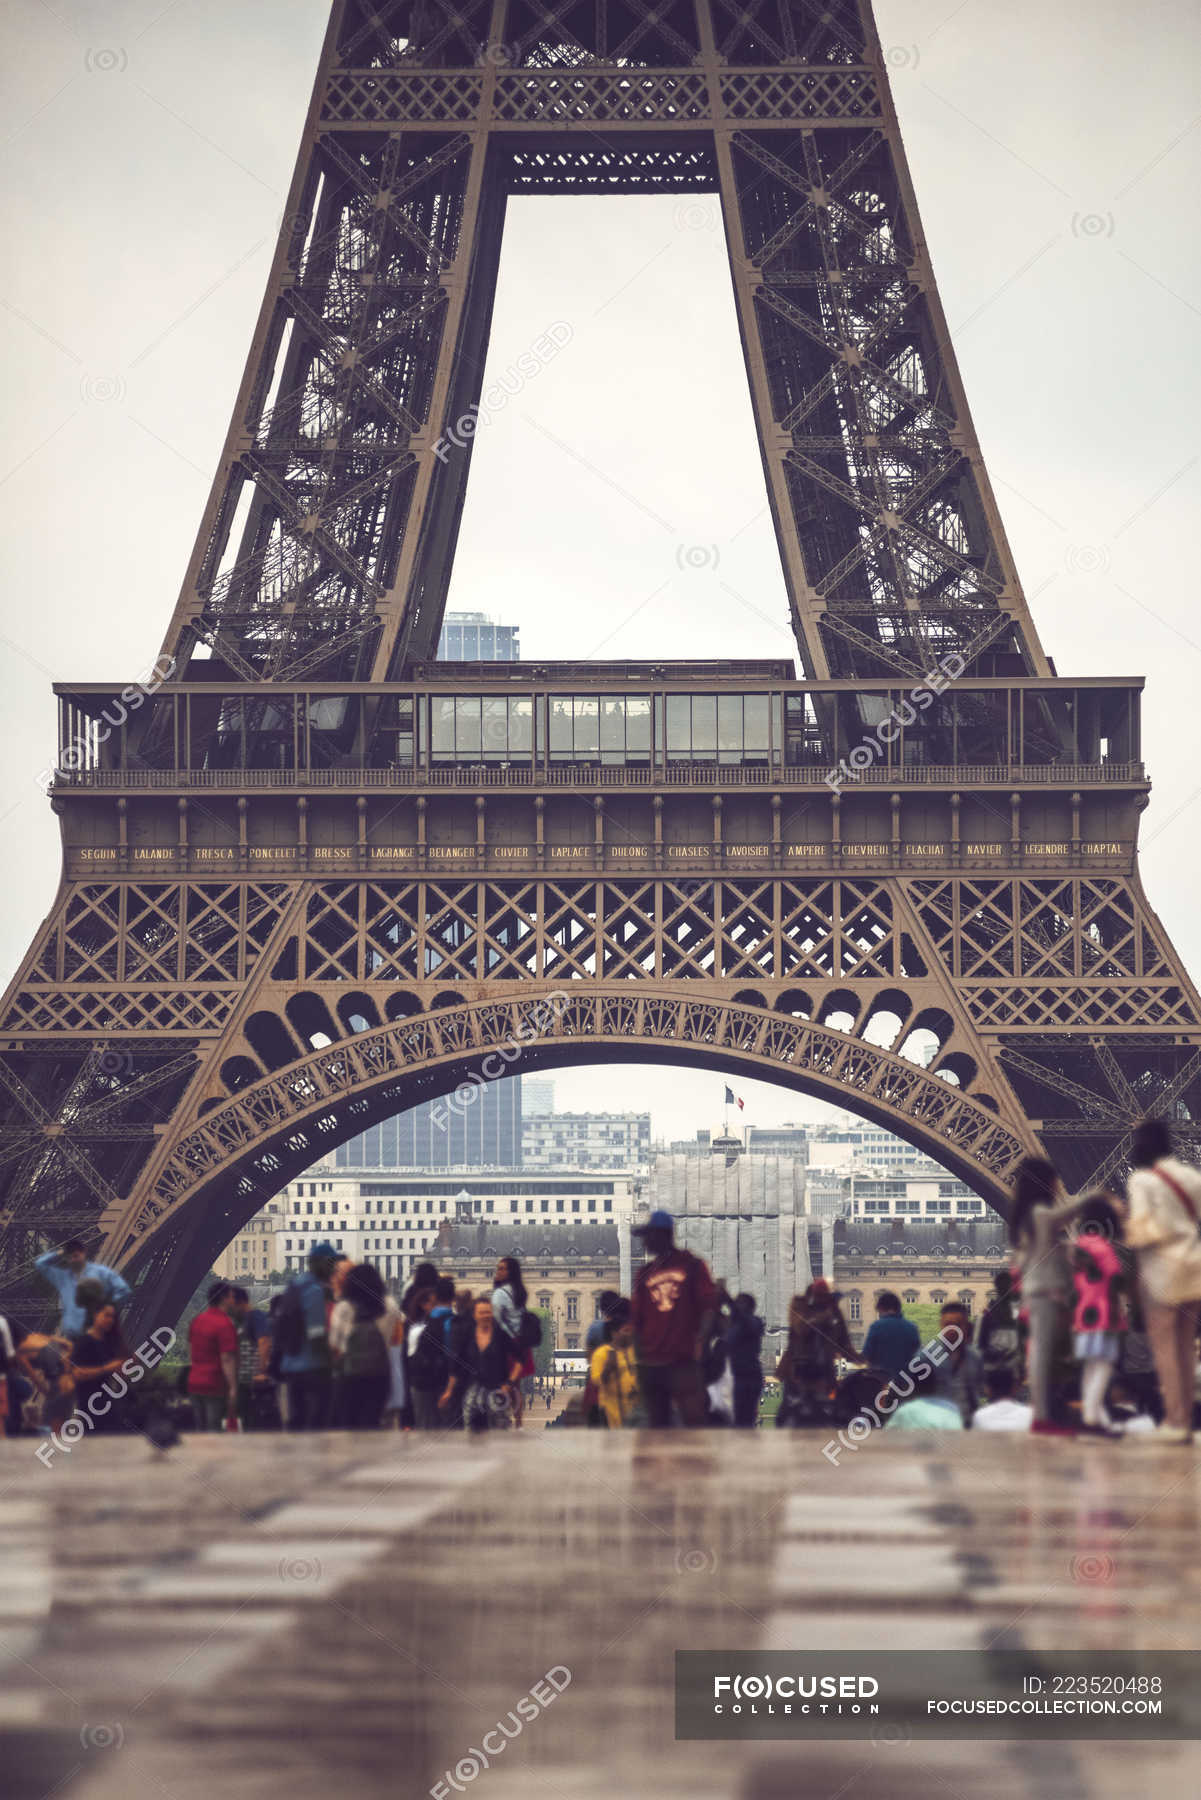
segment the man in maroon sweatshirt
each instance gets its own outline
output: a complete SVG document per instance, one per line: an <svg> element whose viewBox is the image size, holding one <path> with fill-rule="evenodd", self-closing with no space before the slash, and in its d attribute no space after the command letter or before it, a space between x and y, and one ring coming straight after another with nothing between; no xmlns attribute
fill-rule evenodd
<svg viewBox="0 0 1201 1800"><path fill-rule="evenodd" d="M645 1225L634 1228L633 1236L642 1238L650 1259L638 1272L633 1285L632 1310L639 1373L649 1426L662 1428L671 1425L673 1402L685 1426L702 1426L706 1419L706 1398L701 1358L718 1302L717 1291L708 1267L701 1259L674 1243L674 1222L669 1212L654 1211Z"/></svg>

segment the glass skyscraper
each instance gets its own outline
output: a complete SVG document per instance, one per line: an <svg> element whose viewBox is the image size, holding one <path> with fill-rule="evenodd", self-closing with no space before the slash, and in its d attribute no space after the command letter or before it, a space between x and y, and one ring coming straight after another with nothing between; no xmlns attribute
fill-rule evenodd
<svg viewBox="0 0 1201 1800"><path fill-rule="evenodd" d="M519 626L499 623L479 612L450 612L445 615L437 651L437 660L454 661L486 661L509 662L520 660Z"/></svg>
<svg viewBox="0 0 1201 1800"><path fill-rule="evenodd" d="M470 1101L457 1101L454 1095L423 1103L372 1128L341 1146L334 1155L339 1168L449 1168L465 1166L519 1167L522 1147L522 1078L512 1077L481 1084L462 1084L473 1097ZM519 626L499 623L480 612L449 612L445 616L437 651L438 660L510 662L519 659Z"/></svg>
<svg viewBox="0 0 1201 1800"><path fill-rule="evenodd" d="M465 1166L519 1167L521 1162L522 1126L521 1077L508 1077L484 1084L464 1083L458 1100L454 1093L442 1099L424 1102L373 1127L336 1149L335 1163L338 1168L451 1168Z"/></svg>

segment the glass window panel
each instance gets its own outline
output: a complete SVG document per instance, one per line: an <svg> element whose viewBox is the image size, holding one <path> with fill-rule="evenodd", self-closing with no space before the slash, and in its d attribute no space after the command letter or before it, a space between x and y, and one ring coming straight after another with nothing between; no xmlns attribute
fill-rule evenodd
<svg viewBox="0 0 1201 1800"><path fill-rule="evenodd" d="M454 735L455 702L453 698L433 697L431 701L431 744L434 755L453 755L455 746Z"/></svg>
<svg viewBox="0 0 1201 1800"><path fill-rule="evenodd" d="M692 746L690 697L686 695L668 695L666 699L666 740L668 755L675 757L690 758Z"/></svg>
<svg viewBox="0 0 1201 1800"><path fill-rule="evenodd" d="M694 756L712 755L717 749L717 695L695 695L692 699L692 747Z"/></svg>
<svg viewBox="0 0 1201 1800"><path fill-rule="evenodd" d="M349 703L348 696L325 696L309 700L309 720L314 729L322 731L336 731L343 725Z"/></svg>
<svg viewBox="0 0 1201 1800"><path fill-rule="evenodd" d="M573 746L572 735L572 703L570 697L551 697L549 704L550 711L549 730L549 746L552 754L570 754Z"/></svg>
<svg viewBox="0 0 1201 1800"><path fill-rule="evenodd" d="M855 703L861 723L869 728L874 728L889 719L895 698L890 694L861 694L855 696Z"/></svg>
<svg viewBox="0 0 1201 1800"><path fill-rule="evenodd" d="M595 757L599 751L599 701L594 698L576 697L574 704L574 746L577 757Z"/></svg>
<svg viewBox="0 0 1201 1800"><path fill-rule="evenodd" d="M602 751L621 752L625 750L625 703L623 699L606 697L600 701L600 747Z"/></svg>
<svg viewBox="0 0 1201 1800"><path fill-rule="evenodd" d="M483 734L483 754L486 759L503 759L508 754L508 698L503 697L485 697L482 702Z"/></svg>
<svg viewBox="0 0 1201 1800"><path fill-rule="evenodd" d="M286 727L290 734L292 724L290 702L286 705L255 699L249 710L249 723L264 731L278 731Z"/></svg>
<svg viewBox="0 0 1201 1800"><path fill-rule="evenodd" d="M508 740L510 752L529 756L532 747L533 700L526 698L512 698L509 702L509 721Z"/></svg>
<svg viewBox="0 0 1201 1800"><path fill-rule="evenodd" d="M651 702L649 697L631 697L626 700L626 741L628 752L649 755L650 743Z"/></svg>
<svg viewBox="0 0 1201 1800"><path fill-rule="evenodd" d="M741 752L743 745L743 696L724 694L718 697L717 713L718 725L717 748L723 752Z"/></svg>
<svg viewBox="0 0 1201 1800"><path fill-rule="evenodd" d="M744 700L744 742L747 749L765 753L769 743L769 715L770 697L766 695L747 695Z"/></svg>
<svg viewBox="0 0 1201 1800"><path fill-rule="evenodd" d="M477 695L455 699L456 717L456 755L478 757L481 751L481 699Z"/></svg>

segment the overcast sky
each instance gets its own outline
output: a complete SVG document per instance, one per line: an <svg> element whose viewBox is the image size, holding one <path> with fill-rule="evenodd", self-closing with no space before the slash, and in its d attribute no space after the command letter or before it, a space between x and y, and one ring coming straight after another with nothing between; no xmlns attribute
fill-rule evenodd
<svg viewBox="0 0 1201 1800"><path fill-rule="evenodd" d="M0 958L7 979L52 900L58 869L57 826L34 780L53 755L52 678L130 681L156 656L217 462L267 273L328 8L319 0L7 0L0 13L5 259L0 387L0 606L7 703L0 712L0 866L4 866ZM1062 675L1147 674L1143 741L1156 788L1143 822L1143 879L1194 976L1201 967L1199 706L1201 627L1197 603L1201 303L1195 200L1201 181L1201 24L1194 0L962 0L880 0L877 12L929 243L984 451L1042 639ZM789 655L793 648L752 426L715 201L532 197L510 205L490 366L505 370L550 323L569 324L571 342L478 436L451 603L519 622L528 656ZM656 1130L681 1135L715 1121L720 1077L631 1068L556 1073L560 1105L653 1105ZM742 1084L757 1123L816 1114L816 1106L760 1084Z"/></svg>

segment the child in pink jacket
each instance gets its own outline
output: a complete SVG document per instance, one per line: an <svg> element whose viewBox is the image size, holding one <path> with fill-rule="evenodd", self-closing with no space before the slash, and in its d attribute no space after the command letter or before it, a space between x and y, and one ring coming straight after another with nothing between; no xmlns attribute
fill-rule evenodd
<svg viewBox="0 0 1201 1800"><path fill-rule="evenodd" d="M1111 1194L1097 1193L1089 1196L1081 1211L1071 1259L1076 1302L1073 1320L1074 1354L1081 1365L1082 1431L1107 1438L1123 1435L1105 1410L1105 1398L1126 1326L1123 1292L1125 1270L1119 1248L1122 1231L1121 1205Z"/></svg>

